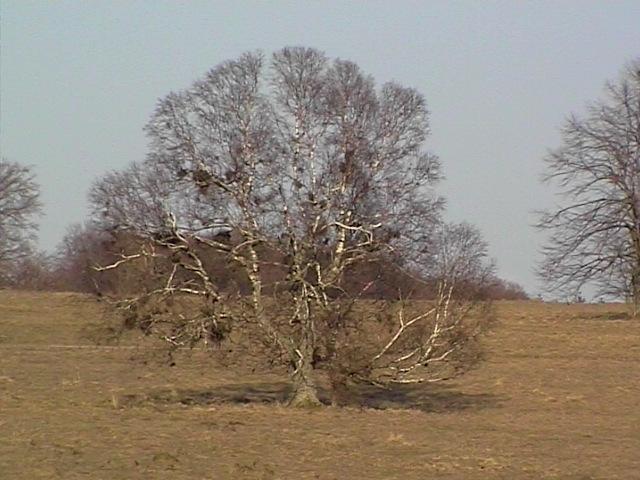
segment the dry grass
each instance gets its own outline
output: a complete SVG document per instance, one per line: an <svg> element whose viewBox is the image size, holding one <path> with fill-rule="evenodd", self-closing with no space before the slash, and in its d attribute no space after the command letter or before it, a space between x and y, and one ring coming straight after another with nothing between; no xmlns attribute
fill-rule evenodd
<svg viewBox="0 0 640 480"><path fill-rule="evenodd" d="M286 378L272 373L235 372L215 364L208 356L198 353L181 359L174 368L149 360L132 337L124 338L123 348L93 347L90 325L102 317L101 305L86 297L70 294L34 294L0 291L0 478L15 479L407 479L631 479L640 477L640 322L626 318L622 306L549 305L532 302L501 303L498 307L500 322L486 338L487 362L457 381L438 386L407 389L388 394L368 389L356 393L369 408L327 408L311 411L293 411L277 404L286 393Z"/></svg>

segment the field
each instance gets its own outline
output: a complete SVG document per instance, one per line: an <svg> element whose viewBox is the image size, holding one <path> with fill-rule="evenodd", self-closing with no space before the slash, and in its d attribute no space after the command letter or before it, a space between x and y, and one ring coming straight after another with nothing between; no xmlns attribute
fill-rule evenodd
<svg viewBox="0 0 640 480"><path fill-rule="evenodd" d="M556 305L533 302L497 303L498 321L484 342L488 357L479 367L459 379L440 385L406 389L395 392L360 391L360 399L367 407L326 408L304 411L288 409L278 403L286 394L286 377L276 373L236 370L219 365L202 353L180 357L173 368L151 356L144 343L129 335L118 346L94 344L95 331L102 318L102 303L76 294L38 294L0 291L0 478L5 479L337 479L640 479L640 321L629 319L620 305Z"/></svg>

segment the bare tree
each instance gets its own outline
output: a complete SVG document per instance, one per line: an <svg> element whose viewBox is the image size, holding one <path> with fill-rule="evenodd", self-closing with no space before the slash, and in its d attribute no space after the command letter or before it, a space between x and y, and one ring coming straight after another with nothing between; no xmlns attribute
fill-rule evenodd
<svg viewBox="0 0 640 480"><path fill-rule="evenodd" d="M640 302L640 59L628 65L617 82L606 85L606 98L591 105L585 118L570 117L562 130L563 142L561 147L551 152L546 160L548 172L543 180L559 186L562 202L554 211L545 212L538 226L551 232L549 241L544 250L545 258L540 269L540 276L549 283L549 288L577 297L581 288L590 283L596 286L600 295L631 299L637 309Z"/></svg>
<svg viewBox="0 0 640 480"><path fill-rule="evenodd" d="M53 259L51 269L56 278L56 288L62 290L101 294L105 291L113 291L112 282L107 275L101 275L92 268L97 264L107 264L114 260L113 250L118 252L118 242L107 232L100 227L89 222L82 224L74 224L68 227L64 236L58 245Z"/></svg>
<svg viewBox="0 0 640 480"><path fill-rule="evenodd" d="M348 293L349 273L354 267L383 259L417 266L424 245L430 241L444 204L432 189L440 178L440 162L422 148L428 133L428 113L424 98L417 91L389 82L376 91L374 81L351 62L327 59L319 50L286 47L267 60L255 52L217 66L187 89L162 99L146 129L152 144L146 162L109 174L94 185L91 195L95 218L108 230L130 233L140 240L138 250L122 250L119 260L98 269L108 271L141 262L154 272L153 280L120 304L139 317L144 328L176 346L221 342L234 330L250 331L269 357L290 365L294 385L292 405L317 404L316 373L326 369L335 382L354 380L379 384L424 382L446 378L459 370L451 367L472 332L453 297L455 278L441 280L437 301L426 304L396 303L382 312L359 301L374 279L354 294ZM241 272L249 287L248 296L224 289L203 255L214 251L218 260ZM200 308L171 313L146 307L190 296L200 298ZM266 278L265 268L276 268L281 274Z"/></svg>
<svg viewBox="0 0 640 480"><path fill-rule="evenodd" d="M33 220L40 212L41 205L39 201L39 187L34 179L34 175L29 167L24 166L1 158L0 163L0 283L10 282L6 275L9 270L8 266L30 254L33 250L33 243L37 226Z"/></svg>
<svg viewBox="0 0 640 480"><path fill-rule="evenodd" d="M436 229L433 243L429 248L434 252L430 260L429 277L439 282L445 281L454 282L458 286L458 293L473 296L482 292L486 285L494 281L496 268L495 263L488 255L488 245L478 228L468 223L464 222L459 224L451 223L443 223Z"/></svg>

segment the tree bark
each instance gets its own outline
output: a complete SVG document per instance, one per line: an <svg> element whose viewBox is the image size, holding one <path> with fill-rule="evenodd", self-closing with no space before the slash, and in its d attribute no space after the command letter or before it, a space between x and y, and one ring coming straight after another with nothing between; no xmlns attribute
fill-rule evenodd
<svg viewBox="0 0 640 480"><path fill-rule="evenodd" d="M318 395L318 391L313 376L312 358L306 354L299 361L298 368L293 377L293 390L289 402L289 406L300 408L313 408L321 405Z"/></svg>
<svg viewBox="0 0 640 480"><path fill-rule="evenodd" d="M633 275L632 280L632 285L631 300L633 304L633 312L632 314L634 318L638 318L640 315L640 265L639 265Z"/></svg>

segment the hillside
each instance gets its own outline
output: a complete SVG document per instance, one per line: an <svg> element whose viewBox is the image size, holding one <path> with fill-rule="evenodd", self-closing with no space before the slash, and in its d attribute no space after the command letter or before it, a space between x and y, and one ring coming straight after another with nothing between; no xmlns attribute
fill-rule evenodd
<svg viewBox="0 0 640 480"><path fill-rule="evenodd" d="M297 411L278 405L287 387L285 377L273 373L236 370L215 363L202 352L181 356L173 368L149 351L150 343L130 334L118 344L105 343L103 304L83 295L58 293L47 294L0 291L0 478L15 479L342 479L637 479L640 468L640 321L628 319L622 305L559 305L534 302L505 302L496 304L499 321L485 339L486 359L481 366L458 380L438 385L387 392L364 390L357 393L368 408L355 407Z"/></svg>

